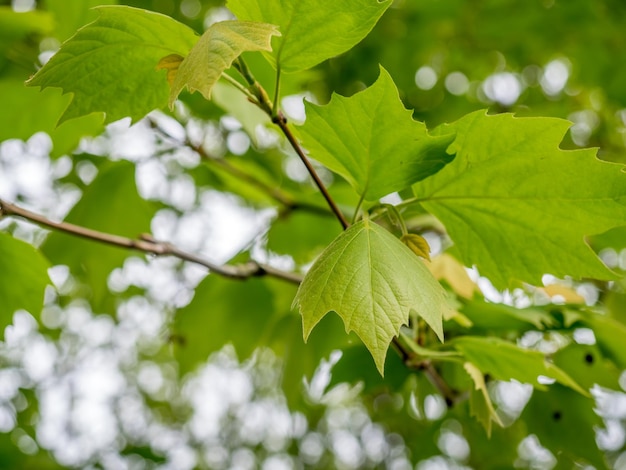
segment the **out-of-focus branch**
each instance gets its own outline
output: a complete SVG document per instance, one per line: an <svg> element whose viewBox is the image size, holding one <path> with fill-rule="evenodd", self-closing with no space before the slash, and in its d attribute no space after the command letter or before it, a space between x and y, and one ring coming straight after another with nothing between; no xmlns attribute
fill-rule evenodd
<svg viewBox="0 0 626 470"><path fill-rule="evenodd" d="M218 167L223 171L266 194L278 203L283 206L284 212L290 212L296 210L300 210L325 216L332 216L332 213L322 206L296 200L287 193L278 187L269 185L255 176L236 167L226 159L213 157L200 145L194 144L188 138L183 141L176 139L167 133L159 124L156 120L150 119L150 126L157 131L164 137L173 141L178 145L187 147L193 150L205 161L209 164Z"/></svg>
<svg viewBox="0 0 626 470"><path fill-rule="evenodd" d="M422 370L433 386L437 389L444 399L448 407L452 407L460 398L458 392L451 388L445 380L439 373L433 364L431 359L422 358L412 351L410 347L402 342L398 337L394 337L392 341L393 346L400 356L406 366L416 370Z"/></svg>
<svg viewBox="0 0 626 470"><path fill-rule="evenodd" d="M42 215L30 211L19 206L0 199L0 218L7 217L18 217L34 223L40 226L97 242L131 250L134 250L159 256L171 256L206 267L213 273L231 279L245 280L252 277L269 276L298 285L302 282L302 276L296 273L281 270L266 264L252 260L243 264L233 265L220 265L212 262L200 256L182 250L170 243L156 240L149 234L144 234L135 239L90 229L85 227L65 222L56 222ZM392 344L407 365L424 371L430 380L440 392L449 406L453 405L458 397L457 393L451 389L432 364L430 360L420 361L416 366L414 354L398 338L394 338Z"/></svg>
<svg viewBox="0 0 626 470"><path fill-rule="evenodd" d="M182 250L170 243L156 240L147 234L134 239L98 231L66 222L55 222L45 217L0 199L0 217L11 216L23 218L40 226L67 233L75 236L110 245L160 256L171 256L206 267L211 272L227 278L244 280L251 277L267 275L296 284L300 284L303 277L295 273L280 270L269 265L252 260L246 263L235 265L219 265L204 258Z"/></svg>

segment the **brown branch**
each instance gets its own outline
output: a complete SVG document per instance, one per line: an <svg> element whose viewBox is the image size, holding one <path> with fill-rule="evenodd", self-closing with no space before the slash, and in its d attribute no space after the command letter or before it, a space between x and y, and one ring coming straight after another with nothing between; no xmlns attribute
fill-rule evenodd
<svg viewBox="0 0 626 470"><path fill-rule="evenodd" d="M178 145L185 146L196 152L203 160L218 167L238 179L258 189L283 206L287 210L284 212L290 212L294 210L302 210L324 216L332 216L332 214L324 207L306 202L294 200L289 194L277 187L268 184L249 173L245 172L233 165L227 159L213 157L200 145L194 144L187 139L183 141L176 139L165 131L155 119L149 119L151 127L157 131L164 137L173 141Z"/></svg>
<svg viewBox="0 0 626 470"><path fill-rule="evenodd" d="M128 249L161 256L171 256L206 267L213 273L230 279L243 280L253 277L262 276L271 276L298 285L302 282L303 277L298 274L281 270L266 264L257 262L253 260L237 265L219 265L197 255L181 250L171 243L155 240L148 234L143 234L138 239L133 239L90 229L85 227L65 222L55 222L46 217L0 199L0 219L6 216L18 217L44 227L93 241ZM450 388L429 360L416 362L414 353L404 346L398 338L394 336L392 343L407 366L423 370L433 384L440 392L449 406L453 405L458 397L456 392Z"/></svg>
<svg viewBox="0 0 626 470"><path fill-rule="evenodd" d="M452 407L456 402L458 398L458 393L450 387L430 361L425 361L423 364L423 369L430 382L435 386L443 397L448 407Z"/></svg>
<svg viewBox="0 0 626 470"><path fill-rule="evenodd" d="M280 111L273 119L273 121L281 130L305 166L310 175L332 211L340 222L344 230L349 227L349 223L328 192L328 191L310 162L306 156L301 146L289 128L285 118Z"/></svg>
<svg viewBox="0 0 626 470"><path fill-rule="evenodd" d="M271 117L273 123L278 126L300 158L333 213L341 224L344 231L350 225L344 215L334 201L317 173L308 159L299 143L289 128L285 117L274 105L270 100L265 90L262 86L254 77L248 68L244 60L240 56L233 64L248 84L256 99L253 102L269 116Z"/></svg>
<svg viewBox="0 0 626 470"><path fill-rule="evenodd" d="M219 265L199 256L186 252L167 242L157 241L149 235L143 235L139 238L134 239L98 231L66 222L55 222L45 217L0 199L0 218L4 216L13 216L25 219L38 225L94 241L114 246L143 252L160 256L171 256L203 266L207 268L214 273L227 278L243 280L251 277L267 275L296 284L302 283L302 277L295 273L280 270L271 266L253 260L239 265Z"/></svg>

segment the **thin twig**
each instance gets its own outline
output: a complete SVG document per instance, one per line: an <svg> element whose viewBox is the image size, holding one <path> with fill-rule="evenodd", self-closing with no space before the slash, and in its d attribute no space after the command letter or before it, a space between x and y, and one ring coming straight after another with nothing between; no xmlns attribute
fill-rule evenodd
<svg viewBox="0 0 626 470"><path fill-rule="evenodd" d="M345 231L350 225L344 215L334 201L317 173L308 159L299 143L289 128L283 115L280 112L279 115L272 120L276 123L300 158L321 193L325 199L331 210L335 215Z"/></svg>
<svg viewBox="0 0 626 470"><path fill-rule="evenodd" d="M452 406L458 401L459 397L458 393L450 387L437 370L432 363L432 360L422 358L412 351L409 345L403 344L399 337L392 338L392 344L401 357L402 360L407 367L423 371L431 382L443 397L448 407Z"/></svg>
<svg viewBox="0 0 626 470"><path fill-rule="evenodd" d="M200 157L206 161L219 167L228 173L248 184L255 187L265 193L277 202L288 208L292 208L295 204L294 200L287 194L279 188L265 183L252 175L241 170L222 158L215 158L208 154L201 145L195 145L188 141L184 144L197 152Z"/></svg>
<svg viewBox="0 0 626 470"><path fill-rule="evenodd" d="M193 144L189 139L181 140L172 136L165 130L160 125L155 119L148 118L152 128L157 131L165 138L181 146L185 146L196 152L202 159L208 163L216 166L226 172L251 186L255 187L266 194L280 204L289 212L296 210L301 210L316 214L323 216L334 216L329 210L322 206L302 201L297 201L291 197L288 193L276 186L272 186L259 179L252 174L241 170L232 164L226 159L213 157L200 145Z"/></svg>
<svg viewBox="0 0 626 470"><path fill-rule="evenodd" d="M258 101L257 105L271 117L273 123L278 126L300 158L333 213L341 224L344 231L350 225L344 215L333 200L321 179L308 159L299 143L291 131L283 114L276 108L277 104L277 97L275 97L275 103L271 102L265 90L262 86L254 77L241 57L233 64L252 89Z"/></svg>
<svg viewBox="0 0 626 470"><path fill-rule="evenodd" d="M230 279L243 280L253 277L268 276L283 280L298 285L302 283L303 277L296 273L281 270L269 265L252 260L238 265L219 265L197 255L182 250L169 242L157 241L148 234L142 234L137 240L117 235L94 230L66 222L55 222L42 215L35 213L16 205L0 199L0 219L6 216L18 217L34 223L40 226L69 234L75 236L121 248L129 249L159 256L171 256L206 267L213 273ZM452 406L457 398L456 392L450 388L443 378L439 375L430 360L420 362L418 368L422 369L444 397L448 406ZM395 336L391 342L401 356L404 363L408 366L413 362L414 354Z"/></svg>
<svg viewBox="0 0 626 470"><path fill-rule="evenodd" d="M160 256L171 256L203 266L207 268L214 273L227 278L243 280L252 277L265 275L277 278L296 284L300 284L303 277L295 273L280 270L271 266L253 260L239 265L219 265L199 256L183 251L170 243L156 240L149 235L143 235L139 238L134 239L98 231L66 222L55 222L45 217L0 199L0 218L4 216L14 216L23 218L38 225L87 239L110 245L139 251Z"/></svg>
<svg viewBox="0 0 626 470"><path fill-rule="evenodd" d="M458 393L452 389L439 373L433 365L431 361L425 361L423 365L423 369L430 382L436 387L443 397L448 407L452 407L458 399Z"/></svg>

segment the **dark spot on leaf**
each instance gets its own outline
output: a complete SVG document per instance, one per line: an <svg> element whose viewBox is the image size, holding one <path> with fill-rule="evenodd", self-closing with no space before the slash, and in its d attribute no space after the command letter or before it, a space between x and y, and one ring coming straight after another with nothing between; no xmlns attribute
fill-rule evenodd
<svg viewBox="0 0 626 470"><path fill-rule="evenodd" d="M591 365L594 361L594 358L592 354L591 353L587 353L584 357L585 362Z"/></svg>
<svg viewBox="0 0 626 470"><path fill-rule="evenodd" d="M554 421L559 421L562 417L562 415L560 411L555 411L552 416Z"/></svg>
<svg viewBox="0 0 626 470"><path fill-rule="evenodd" d="M185 337L182 335L173 333L168 337L168 341L172 344L178 345L183 347L187 345L187 341Z"/></svg>

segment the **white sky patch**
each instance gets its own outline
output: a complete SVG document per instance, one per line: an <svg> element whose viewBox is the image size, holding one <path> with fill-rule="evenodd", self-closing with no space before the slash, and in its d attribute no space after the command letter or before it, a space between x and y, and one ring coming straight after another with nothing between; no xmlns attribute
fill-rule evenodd
<svg viewBox="0 0 626 470"><path fill-rule="evenodd" d="M469 89L469 81L466 75L458 70L447 75L444 82L446 88L448 92L454 95L460 96L465 94Z"/></svg>
<svg viewBox="0 0 626 470"><path fill-rule="evenodd" d="M489 100L505 106L512 106L518 99L523 90L521 80L515 75L508 72L501 72L489 76L484 82L482 86L484 93Z"/></svg>
<svg viewBox="0 0 626 470"><path fill-rule="evenodd" d="M556 96L564 90L569 78L571 65L566 59L557 59L550 62L544 67L542 75L540 79L540 84L545 94L549 96Z"/></svg>
<svg viewBox="0 0 626 470"><path fill-rule="evenodd" d="M436 71L431 67L426 65L419 68L415 75L415 82L417 87L423 90L430 90L436 85L438 78Z"/></svg>

